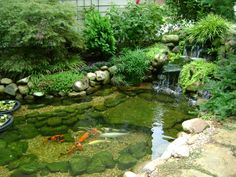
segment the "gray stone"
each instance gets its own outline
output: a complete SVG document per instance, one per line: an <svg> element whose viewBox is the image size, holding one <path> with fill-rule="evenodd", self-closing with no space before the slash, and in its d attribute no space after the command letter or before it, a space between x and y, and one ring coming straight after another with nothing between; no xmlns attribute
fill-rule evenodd
<svg viewBox="0 0 236 177"><path fill-rule="evenodd" d="M90 82L90 86L95 87L96 85L100 85L100 83L95 81L90 80L89 84Z"/></svg>
<svg viewBox="0 0 236 177"><path fill-rule="evenodd" d="M4 92L12 96L15 96L18 89L17 85L14 83L10 83L12 84L7 85L5 88Z"/></svg>
<svg viewBox="0 0 236 177"><path fill-rule="evenodd" d="M172 156L176 157L180 157L178 158L183 157L188 157L190 154L190 150L188 145L183 145L181 146L177 146L173 149L172 154Z"/></svg>
<svg viewBox="0 0 236 177"><path fill-rule="evenodd" d="M165 162L165 160L161 158L157 158L157 159L151 161L145 165L142 171L147 172L149 173L154 171L158 166L164 164Z"/></svg>
<svg viewBox="0 0 236 177"><path fill-rule="evenodd" d="M91 73L87 73L87 77L90 81L94 81L96 78L96 74L94 73L89 72Z"/></svg>
<svg viewBox="0 0 236 177"><path fill-rule="evenodd" d="M44 92L35 92L34 91L33 96L38 97L43 97L45 95Z"/></svg>
<svg viewBox="0 0 236 177"><path fill-rule="evenodd" d="M236 131L221 129L219 129L217 134L214 137L214 139L217 143L230 145L233 146L235 146L236 148Z"/></svg>
<svg viewBox="0 0 236 177"><path fill-rule="evenodd" d="M182 174L181 172L181 177L213 177L211 176L210 176L202 172L198 171L194 169L185 169L181 170Z"/></svg>
<svg viewBox="0 0 236 177"><path fill-rule="evenodd" d="M103 71L108 70L108 66L102 66L100 69Z"/></svg>
<svg viewBox="0 0 236 177"><path fill-rule="evenodd" d="M110 79L110 74L107 70L105 71L104 72L105 76L104 77L103 84L109 84L111 80Z"/></svg>
<svg viewBox="0 0 236 177"><path fill-rule="evenodd" d="M162 42L167 43L174 42L178 42L179 40L179 36L177 35L163 35L162 40Z"/></svg>
<svg viewBox="0 0 236 177"><path fill-rule="evenodd" d="M14 97L18 100L22 100L23 98L24 97L20 94L16 94L16 97Z"/></svg>
<svg viewBox="0 0 236 177"><path fill-rule="evenodd" d="M130 171L128 171L124 173L123 177L136 177L136 174Z"/></svg>
<svg viewBox="0 0 236 177"><path fill-rule="evenodd" d="M101 70L95 72L96 76L96 80L98 81L102 81L105 80L105 72L103 71L99 71Z"/></svg>
<svg viewBox="0 0 236 177"><path fill-rule="evenodd" d="M22 85L18 86L18 87L20 94L25 95L27 95L29 93L29 89L27 85L23 85L25 86Z"/></svg>
<svg viewBox="0 0 236 177"><path fill-rule="evenodd" d="M4 85L0 85L0 94L4 93L5 88Z"/></svg>
<svg viewBox="0 0 236 177"><path fill-rule="evenodd" d="M27 85L29 88L33 88L34 86L33 82L29 81L27 84Z"/></svg>
<svg viewBox="0 0 236 177"><path fill-rule="evenodd" d="M87 78L82 79L84 80L77 81L74 83L73 88L75 91L82 91L86 90L89 86L89 79Z"/></svg>
<svg viewBox="0 0 236 177"><path fill-rule="evenodd" d="M189 120L183 122L182 125L182 126L185 131L189 131L191 133L199 133L201 132L209 126L209 124L205 121L201 119L197 118Z"/></svg>
<svg viewBox="0 0 236 177"><path fill-rule="evenodd" d="M155 65L157 66L162 65L168 61L168 58L166 54L156 54L155 57L155 59L154 59L157 64Z"/></svg>
<svg viewBox="0 0 236 177"><path fill-rule="evenodd" d="M17 81L17 84L28 84L30 77L25 77L27 78L23 78Z"/></svg>
<svg viewBox="0 0 236 177"><path fill-rule="evenodd" d="M67 95L70 97L81 97L86 96L86 91L82 91L80 92L71 92Z"/></svg>
<svg viewBox="0 0 236 177"><path fill-rule="evenodd" d="M66 93L64 91L60 91L59 90L58 95L62 97L66 96Z"/></svg>
<svg viewBox="0 0 236 177"><path fill-rule="evenodd" d="M144 173L140 173L135 176L137 177L149 177L149 174L145 172Z"/></svg>
<svg viewBox="0 0 236 177"><path fill-rule="evenodd" d="M26 100L34 100L34 96L32 95L27 95L23 98Z"/></svg>
<svg viewBox="0 0 236 177"><path fill-rule="evenodd" d="M187 144L191 145L195 143L199 138L199 134L196 134L192 136L188 139Z"/></svg>
<svg viewBox="0 0 236 177"><path fill-rule="evenodd" d="M109 68L108 67L108 71L110 72L110 74L114 75L115 74L117 70L117 66L113 65L115 66L113 66Z"/></svg>
<svg viewBox="0 0 236 177"><path fill-rule="evenodd" d="M2 78L0 83L6 85L13 83L12 79L6 78Z"/></svg>

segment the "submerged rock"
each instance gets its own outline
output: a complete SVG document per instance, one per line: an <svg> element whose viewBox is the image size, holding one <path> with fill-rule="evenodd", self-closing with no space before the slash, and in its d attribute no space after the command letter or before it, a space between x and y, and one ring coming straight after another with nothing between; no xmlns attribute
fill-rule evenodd
<svg viewBox="0 0 236 177"><path fill-rule="evenodd" d="M48 125L51 126L56 126L61 124L62 122L62 118L60 117L51 117L53 118L49 118L47 122Z"/></svg>
<svg viewBox="0 0 236 177"><path fill-rule="evenodd" d="M69 170L69 163L66 161L63 161L59 162L53 162L46 165L47 167L50 171L51 172L68 172Z"/></svg>
<svg viewBox="0 0 236 177"><path fill-rule="evenodd" d="M122 153L119 157L117 161L118 161L118 168L122 170L128 169L129 168L133 166L137 163L137 159L136 159L129 154Z"/></svg>
<svg viewBox="0 0 236 177"><path fill-rule="evenodd" d="M72 176L73 175L79 175L85 172L87 171L85 170L87 170L90 159L88 157L82 156L76 156L69 160L69 163Z"/></svg>
<svg viewBox="0 0 236 177"><path fill-rule="evenodd" d="M102 172L106 169L104 164L98 159L94 160L93 159L89 165L88 164L87 172L90 173L97 173Z"/></svg>
<svg viewBox="0 0 236 177"><path fill-rule="evenodd" d="M12 170L17 168L25 164L27 164L35 162L39 159L38 158L36 155L32 154L27 154L29 155L25 155L21 157L21 158L9 163L7 167L8 169Z"/></svg>

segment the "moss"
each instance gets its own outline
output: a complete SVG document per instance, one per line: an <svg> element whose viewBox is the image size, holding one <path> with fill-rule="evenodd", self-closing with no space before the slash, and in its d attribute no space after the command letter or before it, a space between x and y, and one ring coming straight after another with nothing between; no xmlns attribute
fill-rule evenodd
<svg viewBox="0 0 236 177"><path fill-rule="evenodd" d="M119 124L128 123L126 124L141 126L150 128L152 126L153 120L155 113L155 109L157 109L157 104L150 102L147 101L137 97L133 98L130 98L126 101L123 103L104 112L104 115L107 121L112 124Z"/></svg>
<svg viewBox="0 0 236 177"><path fill-rule="evenodd" d="M27 154L29 155L25 155L21 157L21 158L9 163L7 167L10 171L11 170L18 168L20 166L25 165L23 164L28 164L34 162L38 160L37 156L33 154Z"/></svg>
<svg viewBox="0 0 236 177"><path fill-rule="evenodd" d="M76 156L69 160L70 170L72 175L79 175L83 173L87 170L90 159L88 157L82 156Z"/></svg>
<svg viewBox="0 0 236 177"><path fill-rule="evenodd" d="M43 120L39 121L38 119L38 121L34 123L34 125L36 128L40 128L46 125L47 124L47 120Z"/></svg>
<svg viewBox="0 0 236 177"><path fill-rule="evenodd" d="M24 125L19 125L17 126L19 134L24 138L29 139L29 138L33 138L39 134L38 130L37 130L33 124L22 124Z"/></svg>
<svg viewBox="0 0 236 177"><path fill-rule="evenodd" d="M67 132L68 128L67 126L61 125L63 126L55 127L43 127L39 130L42 135L47 136L51 136L57 134L63 134Z"/></svg>
<svg viewBox="0 0 236 177"><path fill-rule="evenodd" d="M119 157L117 161L118 161L118 168L122 170L124 170L134 166L137 162L137 159L136 159L129 154L122 153Z"/></svg>
<svg viewBox="0 0 236 177"><path fill-rule="evenodd" d="M110 152L104 151L102 151L98 153L93 156L92 161L101 161L103 165L107 168L113 168L115 165L114 158L113 160L113 156Z"/></svg>
<svg viewBox="0 0 236 177"><path fill-rule="evenodd" d="M51 172L68 172L69 168L69 165L67 161L63 161L59 162L53 162L46 165L47 167L50 171Z"/></svg>
<svg viewBox="0 0 236 177"><path fill-rule="evenodd" d="M69 125L71 125L75 123L78 119L79 118L72 116L74 117L69 117L65 120L62 121L62 124Z"/></svg>
<svg viewBox="0 0 236 177"><path fill-rule="evenodd" d="M133 157L137 159L139 159L145 156L146 152L147 147L146 149L147 144L145 142L141 142L133 145L130 145L129 150L128 150Z"/></svg>
<svg viewBox="0 0 236 177"><path fill-rule="evenodd" d="M0 149L4 149L7 145L7 142L3 140L0 139Z"/></svg>
<svg viewBox="0 0 236 177"><path fill-rule="evenodd" d="M51 126L56 126L62 124L62 118L58 117L52 117L54 118L49 118L47 122L48 125Z"/></svg>
<svg viewBox="0 0 236 177"><path fill-rule="evenodd" d="M110 97L105 100L104 103L105 106L111 108L109 107L113 107L116 106L122 102L124 102L126 99L126 95L120 94L122 95L119 95L115 97Z"/></svg>
<svg viewBox="0 0 236 177"><path fill-rule="evenodd" d="M9 144L7 148L11 149L16 155L20 156L27 151L28 147L28 143L26 142L14 142L10 144Z"/></svg>
<svg viewBox="0 0 236 177"><path fill-rule="evenodd" d="M19 172L23 172L22 173L27 175L36 173L38 171L42 168L43 168L42 164L36 163L38 162L34 162L32 163L28 163L21 166L20 166L19 170L21 171Z"/></svg>
<svg viewBox="0 0 236 177"><path fill-rule="evenodd" d="M0 165L5 165L12 161L16 159L17 157L12 150L8 149L1 149L0 158Z"/></svg>
<svg viewBox="0 0 236 177"><path fill-rule="evenodd" d="M103 165L102 161L98 160L94 161L96 160L92 160L90 164L88 166L87 173L97 173L102 172L106 169L104 163Z"/></svg>
<svg viewBox="0 0 236 177"><path fill-rule="evenodd" d="M12 142L14 142L20 139L21 137L21 135L15 130L11 131L7 131L0 134L0 139L1 139L9 143Z"/></svg>

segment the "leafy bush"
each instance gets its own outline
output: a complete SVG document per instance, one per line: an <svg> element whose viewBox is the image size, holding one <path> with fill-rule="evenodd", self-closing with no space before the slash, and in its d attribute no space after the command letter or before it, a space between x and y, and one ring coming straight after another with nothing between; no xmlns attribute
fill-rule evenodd
<svg viewBox="0 0 236 177"><path fill-rule="evenodd" d="M219 68L215 74L214 75L214 79L208 80L207 84L205 87L206 91L207 90L211 93L211 97L209 101L204 105L202 106L202 110L205 111L205 110L212 111L217 117L222 119L228 116L231 117L236 118L236 56L234 55L230 57L228 58L230 59L225 59L218 62Z"/></svg>
<svg viewBox="0 0 236 177"><path fill-rule="evenodd" d="M155 59L155 55L159 53L161 53L168 52L169 50L167 46L161 43L157 43L145 49L144 50L146 54L147 58L151 59L151 60Z"/></svg>
<svg viewBox="0 0 236 177"><path fill-rule="evenodd" d="M187 35L187 39L192 43L196 43L201 44L211 43L215 41L216 40L223 39L229 30L229 26L226 20L217 15L216 15L211 14L206 17L202 19L194 25L186 30Z"/></svg>
<svg viewBox="0 0 236 177"><path fill-rule="evenodd" d="M116 39L118 44L117 44L119 48L126 47L132 47L143 46L151 43L155 41L157 37L156 34L158 30L158 29L163 22L162 16L161 15L161 11L160 7L156 4L150 3L152 4L141 4L137 5L132 3L129 3L127 7L122 9L114 7L109 10L108 15L111 21L112 27L114 31L115 39Z"/></svg>
<svg viewBox="0 0 236 177"><path fill-rule="evenodd" d="M180 73L179 79L179 83L183 90L184 93L188 87L192 86L197 83L204 84L207 77L214 74L214 73L217 69L217 65L213 63L210 63L204 60L197 60L185 65L184 65Z"/></svg>
<svg viewBox="0 0 236 177"><path fill-rule="evenodd" d="M85 14L85 27L84 34L86 41L86 46L90 53L91 52L98 53L104 55L102 56L110 55L114 54L116 48L115 47L115 39L113 33L113 32L109 19L106 17L101 16L99 12L98 11L94 9L89 9Z"/></svg>
<svg viewBox="0 0 236 177"><path fill-rule="evenodd" d="M32 91L41 91L46 93L53 94L57 93L61 91L65 93L67 93L71 90L74 83L74 82L83 78L83 76L81 73L77 73L72 71L65 71L67 72L63 72L45 75L34 75L31 77L31 81L32 81L34 86L32 89Z"/></svg>
<svg viewBox="0 0 236 177"><path fill-rule="evenodd" d="M0 71L6 74L12 73L14 75L25 73L26 74L30 74L33 72L44 72L52 65L62 65L67 66L70 62L68 61L74 53L77 53L83 47L83 43L81 37L75 17L76 15L71 6L63 3L63 4L56 0L20 0L16 1L12 0L4 1L6 0L0 0L0 34L1 38L0 43ZM60 70L65 68L59 68Z"/></svg>
<svg viewBox="0 0 236 177"><path fill-rule="evenodd" d="M143 81L145 74L148 69L149 63L150 60L147 58L146 53L139 49L138 49L134 51L129 50L122 54L118 57L113 57L112 61L114 65L118 66L117 67L117 70L114 76L114 80L117 85L120 85L125 84L123 85L137 84Z"/></svg>
<svg viewBox="0 0 236 177"><path fill-rule="evenodd" d="M230 20L232 20L234 17L234 13L233 8L235 0L224 0L226 1L218 0L166 0L166 2L171 8L176 10L177 12L177 16L180 18L184 18L194 20L200 19L201 18L207 14L211 12L222 16Z"/></svg>

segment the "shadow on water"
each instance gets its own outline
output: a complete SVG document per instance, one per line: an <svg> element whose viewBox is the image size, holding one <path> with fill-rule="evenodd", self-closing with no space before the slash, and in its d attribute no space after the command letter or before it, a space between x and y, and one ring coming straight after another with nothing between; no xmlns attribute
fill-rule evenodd
<svg viewBox="0 0 236 177"><path fill-rule="evenodd" d="M79 175L92 177L97 175L114 177L122 174L124 170L132 168L136 165L144 161L157 158L165 149L169 142L173 140L181 129L181 122L191 117L187 113L189 108L185 99L180 97L158 93L152 90L135 89L131 89L119 91L118 89L110 88L99 92L89 97L81 99L54 99L50 98L30 103L25 103L19 111L14 114L15 121L13 126L5 132L0 134L0 173L3 173L2 168L4 167L5 176L35 176L38 174L46 176L57 176L58 171L65 176L74 176ZM54 140L55 135L63 135L63 137ZM80 143L81 147L76 146Z"/></svg>

